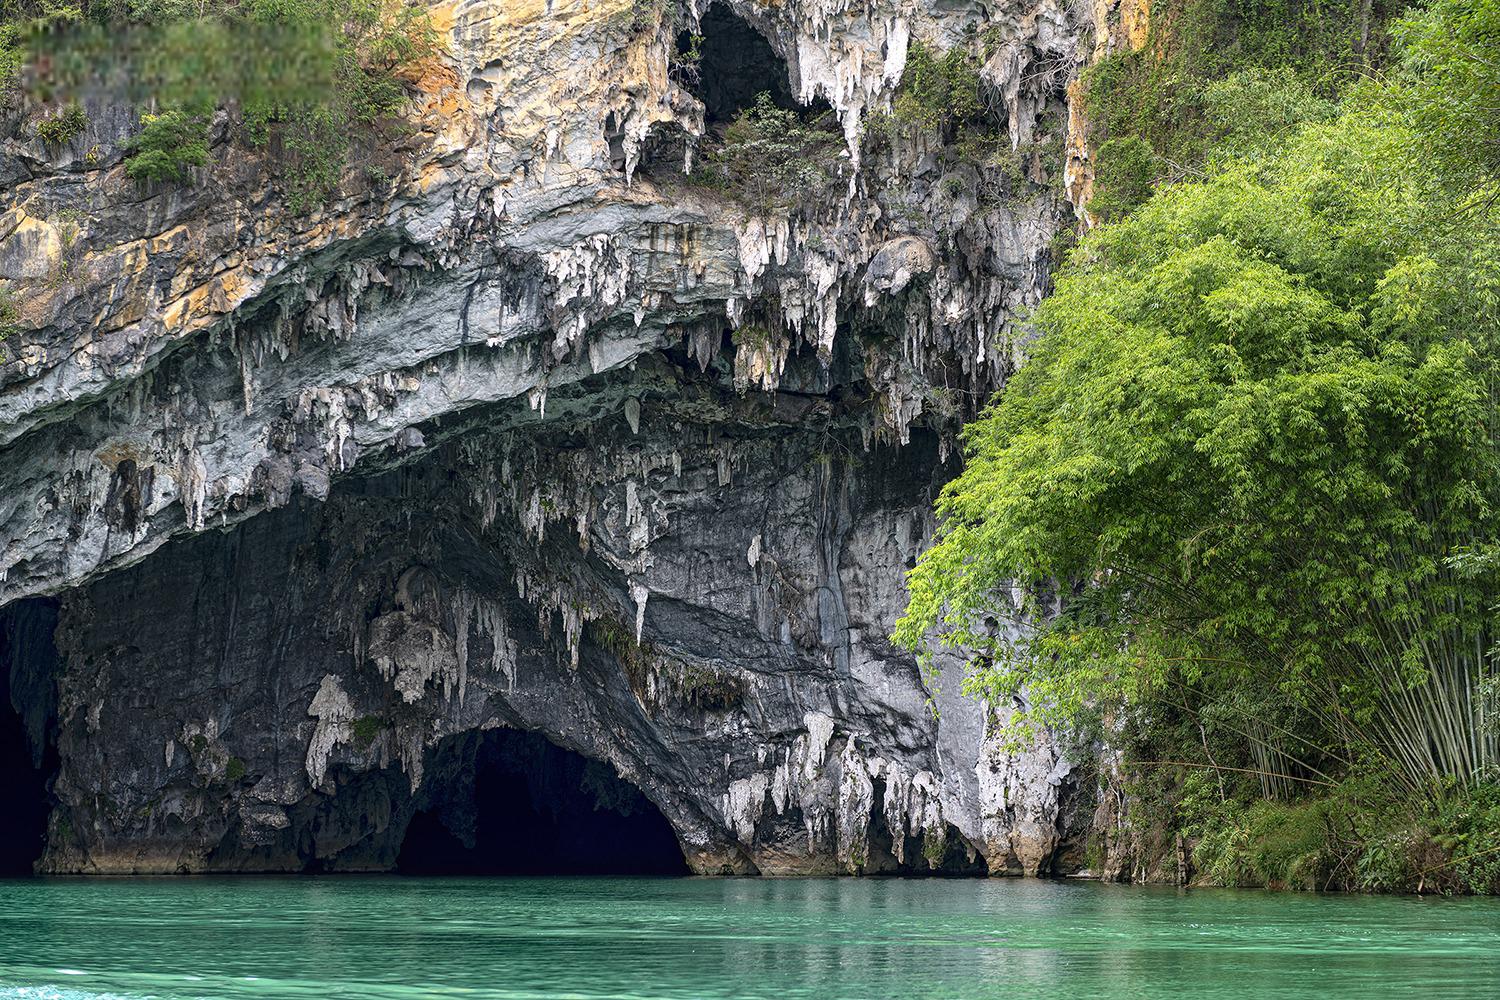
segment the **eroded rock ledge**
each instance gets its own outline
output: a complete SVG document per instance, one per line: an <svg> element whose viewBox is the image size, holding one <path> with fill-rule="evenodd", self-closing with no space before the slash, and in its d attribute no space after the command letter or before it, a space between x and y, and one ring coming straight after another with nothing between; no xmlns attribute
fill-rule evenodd
<svg viewBox="0 0 1500 1000"><path fill-rule="evenodd" d="M1077 836L1093 790L1051 746L1013 756L987 738L996 710L958 697L959 663L940 661L929 679L884 639L904 603L903 574L930 534L930 498L947 475L957 423L1004 380L1015 319L1044 292L1052 233L1072 210L1039 160L1006 185L915 144L872 150L861 141L863 115L888 105L913 37L939 48L988 39L983 76L1014 144L1061 125L1080 32L1058 0L1008 0L932 9L908 0L720 3L771 45L792 94L832 106L848 139L839 192L788 218L758 218L684 173L704 107L669 71L676 35L626 1L538 3L481 0L434 9L447 54L414 74L413 133L399 177L349 177L340 199L309 218L289 218L258 161L221 140L214 185L138 190L119 165L130 112L92 100L85 156L50 156L15 134L4 145L0 275L27 290L24 333L0 374L0 602L57 602L55 704L27 708L51 718L58 764L44 870L91 872L388 868L410 820L451 779L452 741L495 725L529 729L613 767L666 815L693 870L708 872L1040 871L1079 867Z"/></svg>

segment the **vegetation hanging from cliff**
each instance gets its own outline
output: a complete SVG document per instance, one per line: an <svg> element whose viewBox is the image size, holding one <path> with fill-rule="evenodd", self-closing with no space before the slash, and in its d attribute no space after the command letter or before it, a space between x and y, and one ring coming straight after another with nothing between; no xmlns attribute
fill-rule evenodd
<svg viewBox="0 0 1500 1000"><path fill-rule="evenodd" d="M1484 138L1494 123L1493 80L1500 6L1444 0L1403 26L1404 70L1389 82L1358 87L1337 117L1282 134L1279 151L1255 142L1203 159L1210 176L1161 190L1134 213L1087 238L1036 315L1039 336L1027 363L967 437L968 467L941 495L939 540L910 575L911 601L896 638L917 648L934 629L944 643L978 653L968 689L1004 703L1024 688L1033 707L1017 719L1018 738L1037 724L1121 721L1145 705L1192 720L1191 736L1164 752L1178 754L1201 740L1205 768L1242 764L1270 799L1354 779L1420 804L1487 794L1500 768L1500 684L1497 680L1500 504L1500 239L1493 169L1455 163L1441 138L1465 132ZM1457 76L1439 105L1430 89Z"/></svg>
<svg viewBox="0 0 1500 1000"><path fill-rule="evenodd" d="M919 40L911 43L906 66L888 119L876 122L875 126L901 131L925 133L946 140L965 130L993 131L993 124L986 113L978 69L978 61L974 54L959 46L938 53Z"/></svg>
<svg viewBox="0 0 1500 1000"><path fill-rule="evenodd" d="M241 142L268 149L280 170L294 209L306 208L334 189L354 141L398 108L405 95L398 68L430 52L434 41L424 11L401 0L214 0L210 4L156 0L130 5L127 12L115 4L48 0L0 0L0 74L8 88L26 83L45 99L76 94L99 82L114 89L123 79L131 99L147 110L139 133L130 141L129 175L141 181L182 180L208 161L207 130L216 108L230 109ZM37 134L53 144L69 141L87 125L77 104L69 101L58 114L45 115L36 126Z"/></svg>

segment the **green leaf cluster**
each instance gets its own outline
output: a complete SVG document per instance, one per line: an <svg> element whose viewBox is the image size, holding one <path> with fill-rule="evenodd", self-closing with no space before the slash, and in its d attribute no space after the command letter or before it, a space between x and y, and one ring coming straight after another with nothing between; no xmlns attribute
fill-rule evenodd
<svg viewBox="0 0 1500 1000"><path fill-rule="evenodd" d="M1425 12L1402 20L1396 31L1405 51L1403 88L1395 92L1402 113L1410 117L1430 145L1428 162L1459 190L1482 187L1500 180L1500 67L1500 0L1435 0Z"/></svg>
<svg viewBox="0 0 1500 1000"><path fill-rule="evenodd" d="M84 133L88 125L88 116L77 102L70 102L55 114L47 115L35 123L34 128L37 135L44 143L53 146L65 145Z"/></svg>
<svg viewBox="0 0 1500 1000"><path fill-rule="evenodd" d="M985 107L982 100L977 58L972 53L960 47L954 47L940 53L918 40L911 43L901 84L893 103L892 118L897 126L950 138L954 132L984 117Z"/></svg>
<svg viewBox="0 0 1500 1000"><path fill-rule="evenodd" d="M126 173L134 180L144 182L177 181L187 179L189 168L207 164L209 157L206 135L206 117L175 109L156 114L146 114L141 117L141 129L127 144Z"/></svg>
<svg viewBox="0 0 1500 1000"><path fill-rule="evenodd" d="M19 331L20 327L21 313L12 293L7 288L0 288L0 362L7 360L4 342Z"/></svg>
<svg viewBox="0 0 1500 1000"><path fill-rule="evenodd" d="M1089 202L1089 211L1101 221L1108 222L1121 218L1151 197L1157 175L1156 157L1149 144L1139 136L1124 136L1107 139L1096 152L1095 196Z"/></svg>
<svg viewBox="0 0 1500 1000"><path fill-rule="evenodd" d="M1092 66L1084 74L1087 117L1097 160L1096 194L1111 211L1127 210L1140 202L1136 182L1141 160L1138 146L1102 148L1108 141L1136 138L1152 149L1152 175L1159 180L1194 176L1211 152L1225 153L1227 139L1264 141L1302 122L1331 118L1329 102L1386 61L1390 23L1405 9L1408 0L1160 0L1152 4L1150 34L1140 50L1116 52ZM1128 165L1111 164L1111 153L1129 153ZM1125 188L1112 190L1116 177L1124 180Z"/></svg>

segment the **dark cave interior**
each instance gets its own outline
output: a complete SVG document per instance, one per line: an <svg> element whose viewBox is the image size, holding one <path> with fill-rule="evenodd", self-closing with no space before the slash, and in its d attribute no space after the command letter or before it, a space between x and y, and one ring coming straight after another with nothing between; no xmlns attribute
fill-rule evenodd
<svg viewBox="0 0 1500 1000"><path fill-rule="evenodd" d="M17 602L0 612L0 805L5 811L0 823L0 876L29 875L42 855L50 807L49 777L56 771L56 755L51 736L57 651L52 638L57 621L57 603L46 598Z"/></svg>
<svg viewBox="0 0 1500 1000"><path fill-rule="evenodd" d="M722 3L714 3L704 15L700 24L696 81L689 89L705 104L706 122L710 129L721 128L732 120L737 113L753 104L759 94L766 91L778 106L790 109L798 107L790 86L787 62L776 53L763 35ZM691 50L692 36L685 32L678 39L679 54Z"/></svg>
<svg viewBox="0 0 1500 1000"><path fill-rule="evenodd" d="M440 750L439 768L447 777L428 806L410 821L397 862L398 872L415 875L676 875L688 872L670 823L644 795L609 766L558 746L536 732L496 729L459 738Z"/></svg>

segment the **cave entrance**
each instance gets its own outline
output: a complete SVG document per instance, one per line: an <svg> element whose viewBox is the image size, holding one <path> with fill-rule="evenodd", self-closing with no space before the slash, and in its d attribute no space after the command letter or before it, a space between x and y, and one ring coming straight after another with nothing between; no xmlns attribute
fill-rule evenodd
<svg viewBox="0 0 1500 1000"><path fill-rule="evenodd" d="M790 87L788 66L762 34L722 3L713 3L702 17L698 33L696 80L689 88L706 108L706 124L711 128L721 128L729 123L738 113L752 104L761 92L769 93L775 104L786 109L796 109L798 105ZM693 36L685 31L678 38L679 55L687 55L693 48Z"/></svg>
<svg viewBox="0 0 1500 1000"><path fill-rule="evenodd" d="M0 612L0 816L0 876L11 877L31 874L44 849L47 823L52 804L48 784L57 766L56 749L51 737L54 713L57 653L53 638L58 614L55 600L35 599L17 602Z"/></svg>
<svg viewBox="0 0 1500 1000"><path fill-rule="evenodd" d="M423 875L686 875L685 859L668 820L636 787L620 777L612 767L555 745L538 733L498 729L460 738L441 748L430 774L440 784L408 827L396 865L399 873Z"/></svg>

